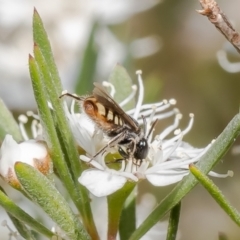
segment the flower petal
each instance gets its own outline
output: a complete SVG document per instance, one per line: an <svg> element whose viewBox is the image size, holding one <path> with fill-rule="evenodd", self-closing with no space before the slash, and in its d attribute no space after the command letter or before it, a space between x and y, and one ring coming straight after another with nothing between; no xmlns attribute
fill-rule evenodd
<svg viewBox="0 0 240 240"><path fill-rule="evenodd" d="M37 159L41 160L45 158L48 154L47 148L43 141L42 142L34 140L29 140L19 144L19 146L21 150L21 155L20 157L19 155L17 160L23 162L33 165L33 159Z"/></svg>
<svg viewBox="0 0 240 240"><path fill-rule="evenodd" d="M159 171L155 173L146 174L146 177L147 179L152 185L157 186L165 186L181 181L183 177L187 175L190 172L187 170L183 170L179 171L173 170L166 170L164 171Z"/></svg>
<svg viewBox="0 0 240 240"><path fill-rule="evenodd" d="M89 170L85 170L79 178L78 181L84 186L94 195L98 197L101 197L109 195L113 193L119 189L123 187L127 180L125 177L117 175L112 172L107 171L103 171L96 169L87 169Z"/></svg>
<svg viewBox="0 0 240 240"><path fill-rule="evenodd" d="M11 135L7 134L5 137L0 150L0 174L5 177L8 173L9 168L13 168L15 161L19 160L20 155L21 157L21 152L20 148L18 144L13 138Z"/></svg>

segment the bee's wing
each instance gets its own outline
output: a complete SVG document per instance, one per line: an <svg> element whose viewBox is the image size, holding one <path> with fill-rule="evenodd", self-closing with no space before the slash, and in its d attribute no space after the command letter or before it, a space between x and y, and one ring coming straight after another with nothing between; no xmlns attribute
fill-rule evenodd
<svg viewBox="0 0 240 240"><path fill-rule="evenodd" d="M95 87L93 91L93 94L96 99L106 107L117 113L121 118L125 124L135 131L137 131L139 130L139 126L137 122L134 119L124 112L124 111L113 99L105 90L100 84L95 82L94 85Z"/></svg>

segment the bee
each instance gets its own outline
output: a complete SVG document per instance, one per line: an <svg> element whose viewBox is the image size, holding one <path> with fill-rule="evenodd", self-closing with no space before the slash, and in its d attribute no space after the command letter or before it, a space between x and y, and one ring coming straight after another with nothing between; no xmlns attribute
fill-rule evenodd
<svg viewBox="0 0 240 240"><path fill-rule="evenodd" d="M102 130L105 135L110 139L107 145L102 148L94 155L90 161L100 154L103 154L107 149L111 147L118 146L119 153L124 159L128 159L132 158L141 163L142 160L146 158L149 150L148 139L156 124L157 120L154 121L147 135L146 130L146 120L143 116L143 129L139 126L138 122L125 112L113 99L105 90L99 83L94 83L94 89L92 94L88 96L78 96L65 92L59 97L67 96L71 97L79 101L82 109L89 118L95 123L98 128Z"/></svg>

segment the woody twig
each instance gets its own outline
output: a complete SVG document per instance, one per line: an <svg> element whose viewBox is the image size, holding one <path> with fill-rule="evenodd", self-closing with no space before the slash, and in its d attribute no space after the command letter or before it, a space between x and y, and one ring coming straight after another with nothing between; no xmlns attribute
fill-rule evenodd
<svg viewBox="0 0 240 240"><path fill-rule="evenodd" d="M240 36L238 32L234 29L232 25L228 20L226 16L219 7L215 0L200 0L200 3L203 9L201 10L197 10L197 12L207 17L211 23L215 25L215 26L227 39L235 48L238 52L239 54L240 52Z"/></svg>

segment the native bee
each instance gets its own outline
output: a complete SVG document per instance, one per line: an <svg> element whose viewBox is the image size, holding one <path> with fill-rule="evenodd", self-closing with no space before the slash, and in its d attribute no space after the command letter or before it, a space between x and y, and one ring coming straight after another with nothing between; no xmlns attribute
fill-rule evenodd
<svg viewBox="0 0 240 240"><path fill-rule="evenodd" d="M65 92L59 97L69 96L79 101L82 109L85 113L110 140L109 140L108 144L98 151L92 158L93 159L100 154L102 154L110 147L118 146L118 150L123 159L127 159L132 158L141 163L142 159L145 159L149 151L148 138L157 122L157 120L153 123L150 130L148 134L146 132L146 120L143 116L143 123L144 121L143 129L139 126L138 122L125 112L113 99L105 90L99 83L94 83L94 89L92 94L88 96L78 96Z"/></svg>

